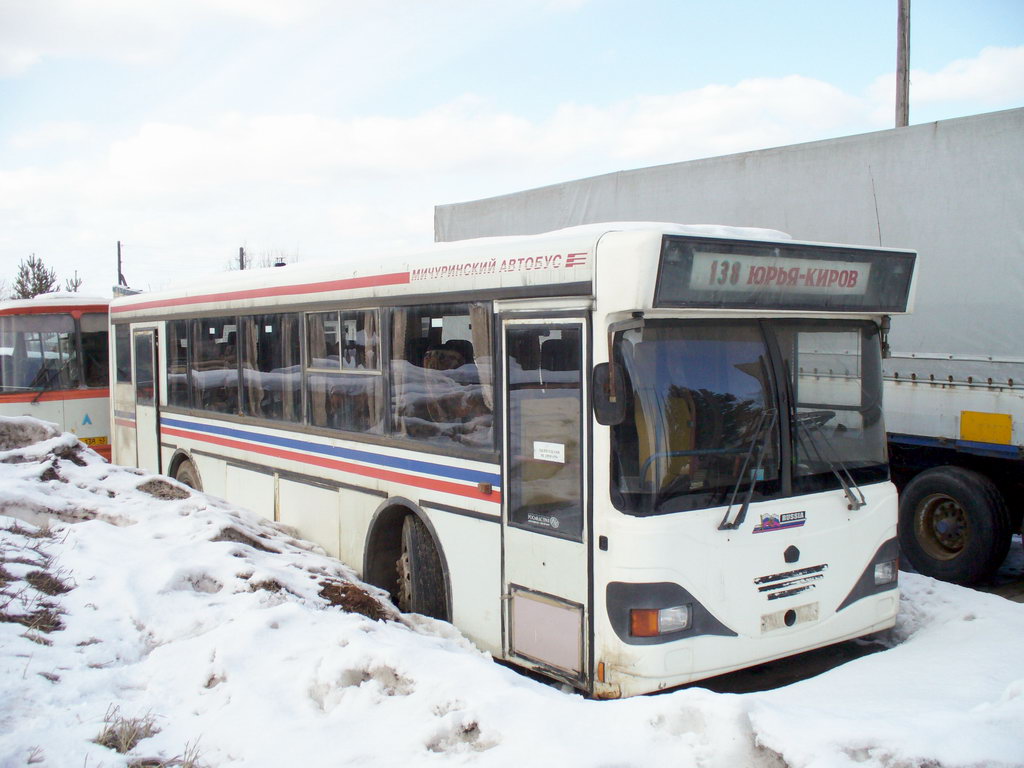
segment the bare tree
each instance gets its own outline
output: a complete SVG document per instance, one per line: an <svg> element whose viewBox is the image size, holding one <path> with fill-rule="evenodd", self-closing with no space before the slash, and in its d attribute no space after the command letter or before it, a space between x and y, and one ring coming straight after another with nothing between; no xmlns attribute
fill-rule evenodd
<svg viewBox="0 0 1024 768"><path fill-rule="evenodd" d="M75 270L74 277L65 280L65 288L66 292L77 293L83 282L83 280L78 275L77 270Z"/></svg>
<svg viewBox="0 0 1024 768"><path fill-rule="evenodd" d="M42 260L33 253L19 264L18 270L13 287L12 298L17 299L29 299L38 295L51 292L59 287L55 271L47 268Z"/></svg>
<svg viewBox="0 0 1024 768"><path fill-rule="evenodd" d="M227 261L227 271L233 271L263 268L283 265L299 261L298 254L289 254L283 250L264 251L258 255L250 254L244 249L240 248L238 257L233 257Z"/></svg>

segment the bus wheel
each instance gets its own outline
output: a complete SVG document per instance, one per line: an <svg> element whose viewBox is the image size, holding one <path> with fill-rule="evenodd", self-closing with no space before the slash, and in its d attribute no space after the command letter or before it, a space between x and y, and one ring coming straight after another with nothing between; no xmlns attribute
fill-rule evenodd
<svg viewBox="0 0 1024 768"><path fill-rule="evenodd" d="M400 556L397 562L398 586L396 599L400 610L404 612L413 612L448 621L445 584L441 561L429 530L417 515L409 514L403 519Z"/></svg>
<svg viewBox="0 0 1024 768"><path fill-rule="evenodd" d="M972 471L953 466L932 468L914 477L905 488L900 498L899 531L901 552L919 573L959 584L974 584L992 575L1005 558L1010 544L1010 516L1001 494L990 480Z"/></svg>
<svg viewBox="0 0 1024 768"><path fill-rule="evenodd" d="M187 486L196 490L202 490L198 472L192 462L188 460L183 460L175 470L174 478L178 481Z"/></svg>

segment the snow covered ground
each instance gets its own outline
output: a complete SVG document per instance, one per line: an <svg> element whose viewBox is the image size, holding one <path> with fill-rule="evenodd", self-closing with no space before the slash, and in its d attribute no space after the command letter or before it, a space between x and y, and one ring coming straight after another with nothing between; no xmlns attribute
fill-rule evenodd
<svg viewBox="0 0 1024 768"><path fill-rule="evenodd" d="M106 464L74 440L30 419L0 420L0 768L32 765L74 768L109 766L407 766L708 766L889 768L1024 765L1024 605L907 573L901 577L901 611L897 627L881 639L888 648L784 688L752 694L717 694L698 687L624 701L596 702L535 681L491 661L445 623L398 613L378 590L358 583L346 567L255 515L161 478ZM131 742L129 725L141 738L124 754L115 737Z"/></svg>

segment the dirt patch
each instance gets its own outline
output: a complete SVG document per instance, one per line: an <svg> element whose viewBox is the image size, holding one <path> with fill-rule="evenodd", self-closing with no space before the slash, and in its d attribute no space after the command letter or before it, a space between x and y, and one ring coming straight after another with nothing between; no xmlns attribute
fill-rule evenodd
<svg viewBox="0 0 1024 768"><path fill-rule="evenodd" d="M68 482L60 473L58 469L58 462L55 458L40 475L40 480L43 482L48 482L56 480L64 483Z"/></svg>
<svg viewBox="0 0 1024 768"><path fill-rule="evenodd" d="M137 490L141 491L161 500L180 500L189 498L191 494L186 490L158 478L154 478L143 483L137 486Z"/></svg>
<svg viewBox="0 0 1024 768"><path fill-rule="evenodd" d="M63 459L69 461L77 466L86 466L88 463L81 455L86 448L83 444L79 443L71 446L60 447L53 451L53 455L59 459Z"/></svg>
<svg viewBox="0 0 1024 768"><path fill-rule="evenodd" d="M269 579L261 581L249 583L249 591L266 591L276 593L286 589L279 582L273 579Z"/></svg>
<svg viewBox="0 0 1024 768"><path fill-rule="evenodd" d="M363 615L376 621L386 620L391 616L378 600L356 585L349 582L324 581L320 583L320 596L328 600L331 605L340 607L346 611Z"/></svg>
<svg viewBox="0 0 1024 768"><path fill-rule="evenodd" d="M260 551L272 553L279 553L278 550L269 548L253 537L233 527L228 527L221 530L211 541L216 542L231 542L244 544Z"/></svg>
<svg viewBox="0 0 1024 768"><path fill-rule="evenodd" d="M20 449L55 437L60 433L52 426L32 419L15 417L13 418L0 420L0 451L6 451Z"/></svg>

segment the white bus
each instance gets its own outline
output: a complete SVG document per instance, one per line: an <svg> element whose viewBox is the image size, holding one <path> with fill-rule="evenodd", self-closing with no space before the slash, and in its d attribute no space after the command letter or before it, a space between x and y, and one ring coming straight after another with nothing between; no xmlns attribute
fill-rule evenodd
<svg viewBox="0 0 1024 768"><path fill-rule="evenodd" d="M76 434L78 438L109 460L111 453L109 433L108 342L108 299L83 296L72 293L52 293L29 299L0 302L0 416L30 416L56 423L62 430Z"/></svg>
<svg viewBox="0 0 1024 768"><path fill-rule="evenodd" d="M182 289L117 299L110 305L118 361L115 386L115 461L162 472L291 525L394 596L400 608L450 620L480 648L604 699L655 691L889 628L897 611L896 491L889 481L881 409L881 359L889 314L907 312L915 261L913 252L756 239L760 231L636 224L578 228L537 236L478 240L436 247L400 258L236 273Z"/></svg>

